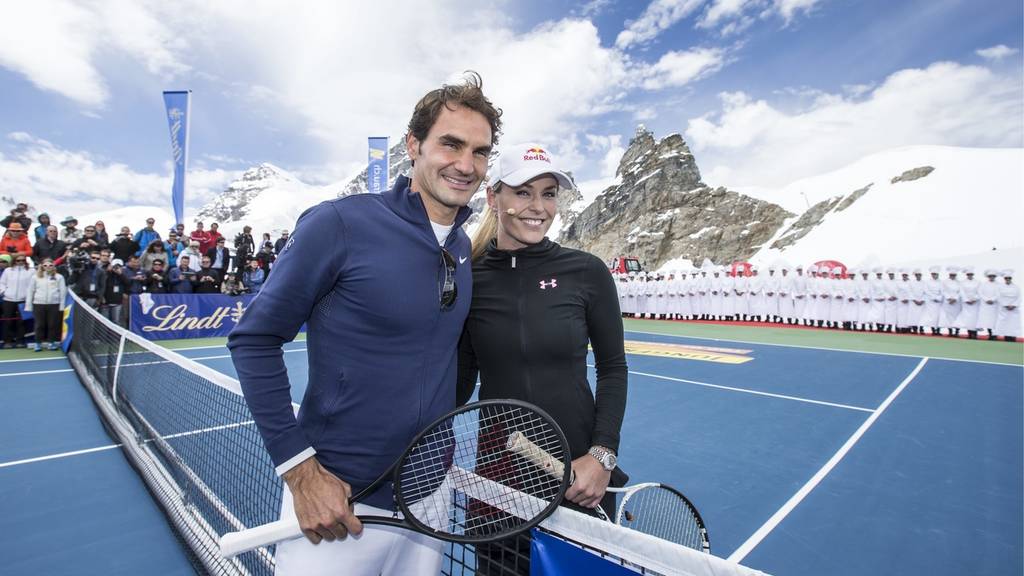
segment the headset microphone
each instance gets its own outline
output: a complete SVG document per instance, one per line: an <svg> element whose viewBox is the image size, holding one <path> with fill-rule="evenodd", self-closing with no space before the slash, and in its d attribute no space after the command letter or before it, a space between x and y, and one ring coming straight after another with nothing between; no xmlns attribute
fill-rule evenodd
<svg viewBox="0 0 1024 576"><path fill-rule="evenodd" d="M506 211L508 215L512 216L516 215L516 213L515 209L511 208L510 208L506 210Z"/></svg>

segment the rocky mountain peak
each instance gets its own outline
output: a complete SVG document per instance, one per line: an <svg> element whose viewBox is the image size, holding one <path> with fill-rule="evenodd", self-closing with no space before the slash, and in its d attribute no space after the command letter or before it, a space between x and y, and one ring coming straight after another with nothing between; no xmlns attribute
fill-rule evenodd
<svg viewBox="0 0 1024 576"><path fill-rule="evenodd" d="M656 269L664 262L681 257L700 262L707 258L717 263L746 259L756 252L792 214L772 203L751 198L722 188L712 189L702 182L696 160L681 135L672 134L659 141L641 124L620 163L618 173L621 183L608 188L592 203L563 228L559 241L567 246L581 248L607 260L620 255L635 255L650 269Z"/></svg>
<svg viewBox="0 0 1024 576"><path fill-rule="evenodd" d="M231 185L232 186L241 182L246 182L250 183L259 181L276 180L285 180L294 181L296 180L292 175L280 168L269 163L262 163L254 167L247 169L243 174L240 179Z"/></svg>
<svg viewBox="0 0 1024 576"><path fill-rule="evenodd" d="M297 179L287 172L269 163L262 163L246 170L239 178L234 181L219 195L204 206L196 215L196 219L201 220L215 221L220 223L237 222L245 218L249 213L251 201L268 189L278 187L284 184L302 185Z"/></svg>
<svg viewBox="0 0 1024 576"><path fill-rule="evenodd" d="M630 186L638 184L641 180L662 172L672 175L672 179L678 179L685 190L703 185L698 167L692 153L680 134L672 134L659 141L655 140L654 135L641 124L637 130L621 160L616 173L624 185Z"/></svg>

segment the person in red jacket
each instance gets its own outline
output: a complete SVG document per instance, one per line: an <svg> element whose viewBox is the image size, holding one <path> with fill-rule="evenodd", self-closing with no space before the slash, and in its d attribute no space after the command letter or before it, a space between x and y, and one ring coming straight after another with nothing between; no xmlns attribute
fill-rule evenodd
<svg viewBox="0 0 1024 576"><path fill-rule="evenodd" d="M27 258L32 255L32 247L30 242L25 233L23 226L17 222L11 222L0 244L0 253L10 254L13 258L16 255L21 255Z"/></svg>
<svg viewBox="0 0 1024 576"><path fill-rule="evenodd" d="M200 253L205 253L206 249L208 249L209 233L204 229L204 225L201 221L196 223L196 229L190 235L190 240L199 243Z"/></svg>
<svg viewBox="0 0 1024 576"><path fill-rule="evenodd" d="M210 225L210 229L207 233L208 237L207 243L201 246L204 254L213 248L217 247L217 242L225 238L218 230L218 223L215 222Z"/></svg>

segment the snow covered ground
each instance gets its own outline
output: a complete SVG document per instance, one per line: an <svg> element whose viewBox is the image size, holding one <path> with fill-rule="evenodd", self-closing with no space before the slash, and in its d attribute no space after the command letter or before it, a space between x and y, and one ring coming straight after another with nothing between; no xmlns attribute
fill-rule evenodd
<svg viewBox="0 0 1024 576"><path fill-rule="evenodd" d="M1024 269L1024 234L1020 233L1024 214L1024 149L979 149L932 146L898 148L870 156L837 171L795 182L778 190L740 190L777 203L798 214L818 202L836 196L845 196L870 184L868 192L842 212L830 211L818 226L792 246L779 250L770 248L774 237L751 260L764 263L779 261L807 263L827 259L838 260L850 266L885 265L971 264L980 268L989 267ZM921 179L891 183L905 171L930 165L935 170ZM793 219L775 236L781 236Z"/></svg>

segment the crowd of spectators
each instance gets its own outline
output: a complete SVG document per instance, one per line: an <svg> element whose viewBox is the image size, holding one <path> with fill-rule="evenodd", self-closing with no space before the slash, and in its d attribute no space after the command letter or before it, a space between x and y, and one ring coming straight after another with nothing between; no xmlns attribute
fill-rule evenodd
<svg viewBox="0 0 1024 576"><path fill-rule="evenodd" d="M184 224L177 224L161 235L154 218L148 218L142 228L132 233L130 226L121 226L112 237L102 220L80 227L77 219L69 215L55 225L47 213L39 213L34 224L28 213L28 206L22 202L0 221L4 231L0 245L0 296L2 300L0 326L3 330L3 347L25 347L25 329L21 310L32 311L36 321L36 350L57 347L62 324L59 320L67 290L71 290L113 322L127 326L128 298L134 294L189 293L239 295L258 293L289 237L286 230L275 242L267 232L257 244L248 225L233 240L230 249L216 222L207 229L198 221L194 230L186 233Z"/></svg>

